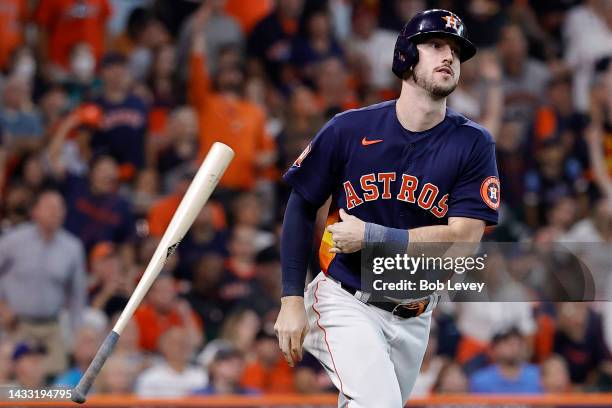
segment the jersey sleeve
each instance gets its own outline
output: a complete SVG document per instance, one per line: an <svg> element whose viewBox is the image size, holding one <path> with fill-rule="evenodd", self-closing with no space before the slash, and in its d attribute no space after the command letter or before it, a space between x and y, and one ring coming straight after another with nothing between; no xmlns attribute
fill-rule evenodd
<svg viewBox="0 0 612 408"><path fill-rule="evenodd" d="M466 160L466 164L451 191L449 199L449 217L462 217L478 219L485 221L487 225L494 225L498 223L498 210L500 202L500 186L495 154L495 143L488 137L480 140L472 149Z"/></svg>
<svg viewBox="0 0 612 408"><path fill-rule="evenodd" d="M316 205L322 205L332 193L339 182L339 175L341 163L338 140L339 136L337 127L332 119L324 126L295 161L282 178L289 184L309 202Z"/></svg>

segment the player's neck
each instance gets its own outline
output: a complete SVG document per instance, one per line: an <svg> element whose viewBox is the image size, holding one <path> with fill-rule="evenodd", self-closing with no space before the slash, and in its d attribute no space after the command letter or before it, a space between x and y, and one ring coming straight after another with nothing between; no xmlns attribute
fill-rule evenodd
<svg viewBox="0 0 612 408"><path fill-rule="evenodd" d="M406 129L413 132L421 132L432 128L444 120L446 112L446 98L434 99L423 89L419 87L410 85L405 82L402 85L402 90L396 105L396 114L401 125Z"/></svg>

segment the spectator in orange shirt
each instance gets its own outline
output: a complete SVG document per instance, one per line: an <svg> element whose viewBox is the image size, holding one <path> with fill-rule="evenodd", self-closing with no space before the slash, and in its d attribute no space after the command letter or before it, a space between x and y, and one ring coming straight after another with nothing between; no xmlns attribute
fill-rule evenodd
<svg viewBox="0 0 612 408"><path fill-rule="evenodd" d="M275 334L264 329L257 334L255 346L256 359L247 364L240 384L244 387L258 389L266 393L290 393L295 392L293 372L283 357L278 345L278 341Z"/></svg>
<svg viewBox="0 0 612 408"><path fill-rule="evenodd" d="M28 5L26 0L3 0L0 9L0 37L3 41L0 41L0 69L4 69L9 61L12 54L23 42L23 38L24 24L28 17Z"/></svg>
<svg viewBox="0 0 612 408"><path fill-rule="evenodd" d="M173 216L189 186L192 179L195 175L195 172L189 168L182 171L179 178L174 185L174 191L170 194L157 201L151 208L148 215L149 232L150 236L161 237L170 223Z"/></svg>
<svg viewBox="0 0 612 408"><path fill-rule="evenodd" d="M239 64L219 58L219 69L211 82L207 72L204 29L211 13L209 3L204 3L193 19L194 29L190 67L189 94L191 102L198 110L200 121L200 156L203 157L215 141L224 142L234 149L236 154L231 166L218 185L232 196L233 193L251 190L255 185L258 176L275 162L276 155L274 143L265 130L266 115L260 108L243 97L244 72Z"/></svg>
<svg viewBox="0 0 612 408"><path fill-rule="evenodd" d="M98 61L102 55L105 47L106 23L111 14L111 10L108 0L46 0L40 2L34 18L44 34L41 39L41 50L48 50L48 60L52 63L68 69L70 52L73 46L80 42L87 42L92 48Z"/></svg>
<svg viewBox="0 0 612 408"><path fill-rule="evenodd" d="M146 297L146 302L137 309L134 316L138 326L140 335L140 346L142 350L156 352L159 337L172 327L184 327L194 347L199 347L203 339L203 331L200 319L192 310L187 301L178 297L173 278L169 275L162 273L154 283Z"/></svg>
<svg viewBox="0 0 612 408"><path fill-rule="evenodd" d="M156 237L161 237L165 231L189 186L195 174L194 170L190 166L186 166L177 170L178 176L174 183L175 188L173 192L157 201L151 208L147 217L150 235ZM223 207L217 202L210 200L207 205L212 213L212 223L216 231L224 229L226 225L225 214Z"/></svg>

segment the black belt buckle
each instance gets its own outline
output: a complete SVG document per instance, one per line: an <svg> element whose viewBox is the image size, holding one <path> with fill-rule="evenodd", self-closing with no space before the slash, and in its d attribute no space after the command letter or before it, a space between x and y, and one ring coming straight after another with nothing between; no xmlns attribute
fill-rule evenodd
<svg viewBox="0 0 612 408"><path fill-rule="evenodd" d="M391 302L367 302L367 303L384 310L390 312L394 315L404 319L416 317L425 312L431 300L429 297L423 299L404 303L395 304ZM340 281L339 282L342 289L355 296L357 289L347 285Z"/></svg>
<svg viewBox="0 0 612 408"><path fill-rule="evenodd" d="M394 315L405 319L410 318L417 317L426 311L428 305L431 299L427 298L422 300L405 303L398 304L393 308L392 313Z"/></svg>

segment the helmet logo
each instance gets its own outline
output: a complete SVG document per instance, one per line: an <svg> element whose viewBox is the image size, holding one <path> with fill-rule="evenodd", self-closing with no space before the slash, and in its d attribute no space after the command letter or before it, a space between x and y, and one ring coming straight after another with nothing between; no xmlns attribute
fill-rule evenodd
<svg viewBox="0 0 612 408"><path fill-rule="evenodd" d="M454 18L456 17L452 15L448 15L442 17L446 22L445 28L451 28L455 30L456 32L458 29L458 24L459 22L457 18Z"/></svg>

